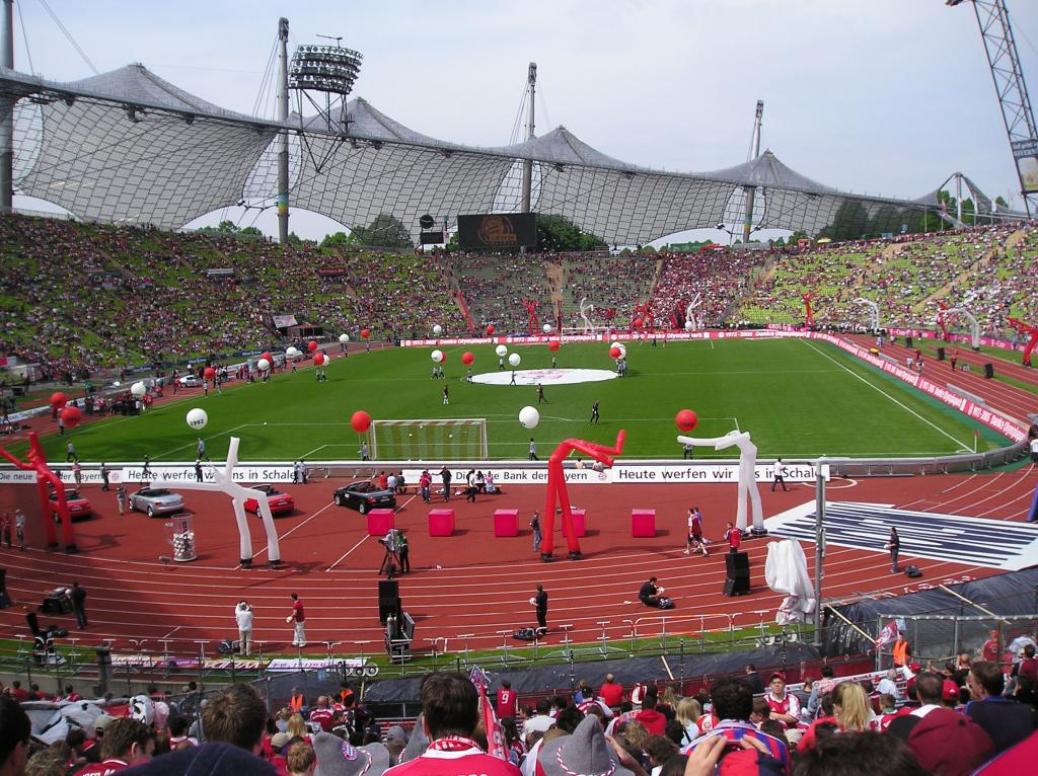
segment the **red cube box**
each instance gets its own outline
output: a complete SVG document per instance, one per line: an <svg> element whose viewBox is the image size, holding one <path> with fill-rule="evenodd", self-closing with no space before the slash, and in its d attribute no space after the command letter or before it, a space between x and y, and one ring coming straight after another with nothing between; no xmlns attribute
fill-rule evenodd
<svg viewBox="0 0 1038 776"><path fill-rule="evenodd" d="M499 509L494 511L493 519L494 521L494 537L515 537L519 535L518 528L518 509Z"/></svg>
<svg viewBox="0 0 1038 776"><path fill-rule="evenodd" d="M367 515L367 531L369 536L384 537L389 530L395 528L395 513L393 509L383 508L378 508L370 511Z"/></svg>
<svg viewBox="0 0 1038 776"><path fill-rule="evenodd" d="M655 509L632 509L631 518L632 522L631 535L635 538L652 538L656 536L655 519Z"/></svg>
<svg viewBox="0 0 1038 776"><path fill-rule="evenodd" d="M432 537L449 537L453 535L455 526L455 513L453 509L446 508L430 510L428 514L428 519L429 535Z"/></svg>
<svg viewBox="0 0 1038 776"><path fill-rule="evenodd" d="M586 536L586 510L572 507L571 512L572 527L576 538L581 538Z"/></svg>

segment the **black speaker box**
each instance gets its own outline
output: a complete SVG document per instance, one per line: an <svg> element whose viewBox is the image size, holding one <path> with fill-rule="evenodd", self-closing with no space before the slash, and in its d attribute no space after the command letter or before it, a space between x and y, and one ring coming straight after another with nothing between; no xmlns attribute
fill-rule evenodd
<svg viewBox="0 0 1038 776"><path fill-rule="evenodd" d="M734 578L731 577L727 578L724 585L723 594L730 597L748 594L750 591L749 577L747 572L746 576Z"/></svg>
<svg viewBox="0 0 1038 776"><path fill-rule="evenodd" d="M380 600L378 605L379 609L379 620L382 625L385 625L389 617L393 615L400 616L402 609L402 605L401 601L398 597L393 599Z"/></svg>
<svg viewBox="0 0 1038 776"><path fill-rule="evenodd" d="M10 606L11 602L6 590L6 568L0 568L0 609L6 608Z"/></svg>
<svg viewBox="0 0 1038 776"><path fill-rule="evenodd" d="M728 577L733 578L742 575L749 576L749 562L748 553L744 552L738 552L734 553L730 552L725 554L726 564L726 572Z"/></svg>
<svg viewBox="0 0 1038 776"><path fill-rule="evenodd" d="M385 601L395 600L399 599L399 582L395 580L380 580L378 584L379 587L378 594L380 602Z"/></svg>
<svg viewBox="0 0 1038 776"><path fill-rule="evenodd" d="M942 346L937 348L937 361L944 361L946 357L945 347Z"/></svg>
<svg viewBox="0 0 1038 776"><path fill-rule="evenodd" d="M985 378L990 379L994 378L995 374L993 364L989 362L984 364L984 374Z"/></svg>
<svg viewBox="0 0 1038 776"><path fill-rule="evenodd" d="M905 575L910 578L918 578L923 576L922 572L917 566L913 565L907 565L904 571Z"/></svg>

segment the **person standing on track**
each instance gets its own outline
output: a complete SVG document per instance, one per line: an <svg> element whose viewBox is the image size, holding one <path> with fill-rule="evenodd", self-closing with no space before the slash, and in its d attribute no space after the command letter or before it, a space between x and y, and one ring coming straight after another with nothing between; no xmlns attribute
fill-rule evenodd
<svg viewBox="0 0 1038 776"><path fill-rule="evenodd" d="M239 651L242 656L250 656L251 652L253 621L253 613L250 605L245 600L241 600L237 605L235 611L236 624L239 632Z"/></svg>
<svg viewBox="0 0 1038 776"><path fill-rule="evenodd" d="M773 466L773 471L774 477L771 491L774 492L776 485L781 484L783 491L788 491L785 481L786 467L781 458L778 458Z"/></svg>
<svg viewBox="0 0 1038 776"><path fill-rule="evenodd" d="M538 511L534 511L530 524L532 530L533 548L533 552L539 552L543 536L540 523L539 515Z"/></svg>
<svg viewBox="0 0 1038 776"><path fill-rule="evenodd" d="M688 524L688 530L686 547L684 553L686 555L690 555L693 550L700 549L704 558L708 553L702 529L702 515L697 505L688 510L689 511L687 520Z"/></svg>
<svg viewBox="0 0 1038 776"><path fill-rule="evenodd" d="M543 584L538 583L537 586L537 592L534 597L534 602L538 626L538 630L541 631L541 635L547 632L547 624L546 619L548 608L548 594L544 589Z"/></svg>
<svg viewBox="0 0 1038 776"><path fill-rule="evenodd" d="M898 573L900 570L898 564L898 558L900 547L900 540L896 528L891 525L889 539L885 545L885 549L889 551L891 559L891 573Z"/></svg>
<svg viewBox="0 0 1038 776"><path fill-rule="evenodd" d="M80 586L78 580L73 580L71 590L69 594L76 619L78 628L83 629L87 627L88 623L85 608L85 600L87 596L85 589Z"/></svg>
<svg viewBox="0 0 1038 776"><path fill-rule="evenodd" d="M305 612L303 604L296 592L289 594L292 601L292 612L286 619L286 623L294 623L294 632L292 645L298 648L302 648L306 646L305 624Z"/></svg>

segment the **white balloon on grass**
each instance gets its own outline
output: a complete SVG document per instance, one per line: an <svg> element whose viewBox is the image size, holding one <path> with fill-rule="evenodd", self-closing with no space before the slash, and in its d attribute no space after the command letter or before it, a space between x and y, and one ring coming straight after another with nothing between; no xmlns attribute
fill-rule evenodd
<svg viewBox="0 0 1038 776"><path fill-rule="evenodd" d="M344 333L339 336L339 342L342 344L347 344L350 340L350 338L348 334Z"/></svg>
<svg viewBox="0 0 1038 776"><path fill-rule="evenodd" d="M293 359L299 357L302 353L296 347L291 346L286 349L286 357Z"/></svg>
<svg viewBox="0 0 1038 776"><path fill-rule="evenodd" d="M441 363L444 359L444 353L440 350L433 350L431 354L432 361L436 363Z"/></svg>
<svg viewBox="0 0 1038 776"><path fill-rule="evenodd" d="M507 348L504 344L500 344L495 348L495 352L497 356L502 358L508 353Z"/></svg>
<svg viewBox="0 0 1038 776"><path fill-rule="evenodd" d="M432 332L437 337L441 335L443 331L443 327L439 324L435 324L432 328Z"/></svg>
<svg viewBox="0 0 1038 776"><path fill-rule="evenodd" d="M139 382L139 381L132 384L130 391L133 396L139 398L143 397L147 392L147 388L143 382Z"/></svg>
<svg viewBox="0 0 1038 776"><path fill-rule="evenodd" d="M545 323L542 328L542 331L546 334L550 333L552 331L552 327L550 323Z"/></svg>
<svg viewBox="0 0 1038 776"><path fill-rule="evenodd" d="M521 356L517 353L513 353L509 355L508 360L509 364L513 367L518 367L521 362Z"/></svg>
<svg viewBox="0 0 1038 776"><path fill-rule="evenodd" d="M266 358L260 358L257 363L257 367L260 371L264 372L270 369L271 364Z"/></svg>
<svg viewBox="0 0 1038 776"><path fill-rule="evenodd" d="M524 406L519 413L519 421L522 426L527 429L531 429L536 428L539 423L540 417L539 412L534 406Z"/></svg>
<svg viewBox="0 0 1038 776"><path fill-rule="evenodd" d="M208 420L208 416L205 410L198 408L194 408L189 410L186 416L186 423L193 429L198 430L204 428L207 424Z"/></svg>

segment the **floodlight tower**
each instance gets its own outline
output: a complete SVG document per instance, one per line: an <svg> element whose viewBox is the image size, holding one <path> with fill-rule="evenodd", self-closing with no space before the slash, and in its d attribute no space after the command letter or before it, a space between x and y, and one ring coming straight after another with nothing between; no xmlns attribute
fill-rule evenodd
<svg viewBox="0 0 1038 776"><path fill-rule="evenodd" d="M535 136L535 117L534 104L537 69L536 63L530 62L528 70L528 114L526 140L533 140ZM521 200L521 212L529 213L531 209L531 199L533 164L532 160L528 159L523 161Z"/></svg>
<svg viewBox="0 0 1038 776"><path fill-rule="evenodd" d="M11 213L13 205L13 148L15 99L5 96L0 101L0 212ZM7 69L14 69L13 16L14 0L3 0L3 20L2 39L0 39L0 63Z"/></svg>
<svg viewBox="0 0 1038 776"><path fill-rule="evenodd" d="M971 0L974 8L1011 149L1017 169L1024 205L1029 217L1038 211L1038 133L1021 66L1005 0ZM946 0L946 5L952 7L959 5L965 0Z"/></svg>
<svg viewBox="0 0 1038 776"><path fill-rule="evenodd" d="M279 133L277 163L278 179L278 190L276 202L280 245L288 244L289 230L289 161L287 128L283 128ZM287 124L288 116L288 70L287 47L289 23L283 16L279 21L279 75L277 100L278 104L278 118L283 126Z"/></svg>
<svg viewBox="0 0 1038 776"><path fill-rule="evenodd" d="M748 245L753 227L753 219L755 192L755 186L746 186L746 204L743 228L743 243ZM764 105L763 100L757 100L754 125L751 139L752 159L758 158L760 154L760 144L762 120Z"/></svg>

